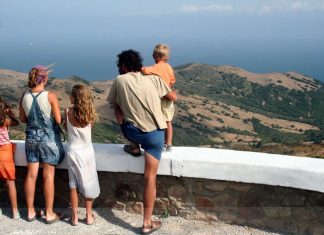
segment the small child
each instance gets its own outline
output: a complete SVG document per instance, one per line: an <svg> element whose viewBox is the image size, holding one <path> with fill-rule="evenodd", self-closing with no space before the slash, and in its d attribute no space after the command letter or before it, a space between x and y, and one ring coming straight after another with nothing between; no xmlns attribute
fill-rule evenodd
<svg viewBox="0 0 324 235"><path fill-rule="evenodd" d="M5 180L8 188L9 198L11 204L12 210L12 219L19 219L20 216L17 205L17 195L15 183L15 172L14 157L15 145L10 141L9 136L9 126L15 126L19 125L19 122L8 105L0 98L0 180Z"/></svg>
<svg viewBox="0 0 324 235"><path fill-rule="evenodd" d="M159 44L155 46L153 53L153 57L156 63L157 64L147 67L143 67L142 72L147 75L153 74L160 76L169 87L172 88L176 81L172 67L168 63L170 51L169 47L165 44ZM173 102L167 99L162 99L161 104L163 114L166 120L167 125L167 129L165 131L165 151L172 151L172 138L173 132L172 121L174 114L174 107Z"/></svg>
<svg viewBox="0 0 324 235"><path fill-rule="evenodd" d="M93 98L91 92L87 86L83 85L75 85L72 89L70 99L72 106L66 110L65 121L65 127L68 133L67 158L69 178L70 196L72 211L72 215L70 221L71 225L77 226L78 222L78 191L85 197L86 215L86 224L89 225L93 224L95 219L92 210L93 200L99 196L100 190L96 168L96 164L94 151L91 138L91 130L94 123L98 118L93 103Z"/></svg>

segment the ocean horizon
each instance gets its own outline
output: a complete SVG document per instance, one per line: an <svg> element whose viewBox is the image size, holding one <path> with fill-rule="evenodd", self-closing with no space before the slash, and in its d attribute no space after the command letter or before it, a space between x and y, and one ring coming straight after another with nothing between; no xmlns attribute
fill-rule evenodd
<svg viewBox="0 0 324 235"><path fill-rule="evenodd" d="M73 76L77 76L90 81L114 79L118 74L116 64L117 54L126 49L134 49L140 52L144 59L143 64L146 66L153 64L152 53L152 48L155 43L140 43L127 45L127 43L118 44L98 43L92 44L84 42L72 45L50 45L45 42L39 43L29 43L25 44L17 43L15 44L7 42L10 46L1 48L0 68L13 70L21 72L28 73L31 67L38 64L48 65L56 62L51 76L61 78L65 78ZM225 44L207 44L197 51L193 48L194 42L190 43L186 42L182 45L176 42L170 42L171 52L171 57L169 63L174 67L185 64L191 63L195 63L215 65L232 65L256 73L285 72L294 71L306 75L324 82L324 49L309 46L306 50L301 48L295 50L296 45L290 45L284 42L278 45L267 44L262 47L262 50L258 49L261 42L251 40L240 44L232 42ZM299 42L302 44L306 42Z"/></svg>

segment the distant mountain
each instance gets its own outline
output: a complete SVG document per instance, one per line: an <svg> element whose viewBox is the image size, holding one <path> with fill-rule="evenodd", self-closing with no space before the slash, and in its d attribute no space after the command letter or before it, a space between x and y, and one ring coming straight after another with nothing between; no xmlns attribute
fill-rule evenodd
<svg viewBox="0 0 324 235"><path fill-rule="evenodd" d="M198 146L205 145L213 146L239 143L258 146L273 143L280 143L285 145L298 144L311 141L319 143L324 137L323 131L324 127L324 84L310 77L295 72L258 74L249 72L240 68L229 66L216 66L200 64L190 64L175 67L177 81L175 87L178 91L179 98L176 104L176 115L174 121L174 144ZM69 106L69 93L73 85L77 83L83 83L89 85L93 92L95 100L95 105L100 117L100 124L95 125L93 136L95 142L119 142L123 140L117 125L114 125L114 118L112 110L106 100L112 81L103 81L89 82L77 76L65 79L51 78L47 89L57 93L62 110ZM26 90L27 74L20 73L8 70L0 70L0 94L16 108L23 91ZM14 138L23 138L23 126L13 132Z"/></svg>
<svg viewBox="0 0 324 235"><path fill-rule="evenodd" d="M215 66L200 64L189 64L175 68L177 80L176 87L182 96L177 105L179 109L177 118L175 122L180 127L184 125L200 134L204 133L212 140L217 143L228 142L252 142L292 144L310 140L320 141L323 137L324 119L324 90L323 83L307 76L295 72L279 73L256 74L233 66Z"/></svg>

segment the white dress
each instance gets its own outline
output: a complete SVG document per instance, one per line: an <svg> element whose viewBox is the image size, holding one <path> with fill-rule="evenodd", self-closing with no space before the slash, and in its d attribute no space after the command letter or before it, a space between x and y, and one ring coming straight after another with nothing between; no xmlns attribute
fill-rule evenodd
<svg viewBox="0 0 324 235"><path fill-rule="evenodd" d="M87 198L94 198L98 197L100 193L100 189L99 185L98 176L96 169L95 155L91 139L91 124L89 124L83 128L74 127L70 122L67 115L68 144L67 147L67 158L69 178L69 184L70 188L77 188L82 195Z"/></svg>

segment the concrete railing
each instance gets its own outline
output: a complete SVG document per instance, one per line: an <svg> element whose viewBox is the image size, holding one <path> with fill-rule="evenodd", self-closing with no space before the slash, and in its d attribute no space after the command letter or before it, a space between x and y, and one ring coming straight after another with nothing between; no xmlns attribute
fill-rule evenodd
<svg viewBox="0 0 324 235"><path fill-rule="evenodd" d="M297 157L273 154L215 149L209 148L187 147L174 147L172 152L163 152L158 172L159 175L179 176L194 178L198 178L260 184L290 187L315 191L324 192L324 160L301 157ZM97 167L97 171L114 172L120 172L143 173L144 167L143 157L135 158L123 152L122 145L112 144L94 144ZM12 141L17 143L17 150L15 156L15 162L17 166L26 166L26 160L24 148L24 141ZM57 168L66 169L66 159Z"/></svg>
<svg viewBox="0 0 324 235"><path fill-rule="evenodd" d="M154 215L173 215L195 220L218 221L241 225L250 225L261 228L266 228L287 234L324 234L324 221L323 217L324 209L324 160L308 158L260 153L206 148L184 147L174 147L172 152L163 152L158 171L157 184L157 196L154 208ZM127 211L133 213L143 214L144 209L143 200L143 183L144 157L135 158L123 152L122 145L110 144L94 144L101 194L95 201L95 207L110 208ZM15 141L17 145L17 151L15 156L16 168L18 196L20 202L24 200L23 183L26 172L26 160L24 148L24 141ZM64 208L69 205L68 174L66 170L57 170L55 179L56 189L55 205ZM37 200L42 194L42 187L36 187ZM67 168L66 159L57 167L63 169ZM44 203L39 200L37 204L43 207ZM1 196L8 194L0 193Z"/></svg>

